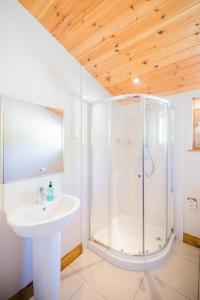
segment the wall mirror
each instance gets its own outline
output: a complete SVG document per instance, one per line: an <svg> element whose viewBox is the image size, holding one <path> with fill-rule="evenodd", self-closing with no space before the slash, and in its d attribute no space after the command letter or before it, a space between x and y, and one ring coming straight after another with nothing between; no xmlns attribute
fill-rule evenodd
<svg viewBox="0 0 200 300"><path fill-rule="evenodd" d="M2 132L3 138L2 149L3 147L3 182L5 183L33 177L61 172L63 171L63 124L64 114L63 110L54 108L47 107L40 105L18 100L3 96L1 99Z"/></svg>

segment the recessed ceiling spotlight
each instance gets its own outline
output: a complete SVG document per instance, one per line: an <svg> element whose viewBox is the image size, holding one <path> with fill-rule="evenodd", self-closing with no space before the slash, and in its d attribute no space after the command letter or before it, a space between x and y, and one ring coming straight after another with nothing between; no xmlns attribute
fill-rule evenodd
<svg viewBox="0 0 200 300"><path fill-rule="evenodd" d="M133 83L136 84L140 83L140 78L136 77L133 79Z"/></svg>

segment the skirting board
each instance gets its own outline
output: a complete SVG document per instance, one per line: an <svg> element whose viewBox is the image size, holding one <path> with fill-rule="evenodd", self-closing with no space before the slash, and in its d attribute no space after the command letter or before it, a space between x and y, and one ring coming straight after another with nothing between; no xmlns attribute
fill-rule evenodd
<svg viewBox="0 0 200 300"><path fill-rule="evenodd" d="M64 269L70 264L81 254L83 250L82 249L82 244L79 244L79 245L63 257L62 256L61 263L61 272Z"/></svg>
<svg viewBox="0 0 200 300"><path fill-rule="evenodd" d="M67 267L68 265L72 263L72 261L76 259L82 252L82 244L80 244L72 250L61 259L61 271ZM8 300L26 300L30 299L33 295L33 282L32 282L22 289L17 293Z"/></svg>
<svg viewBox="0 0 200 300"><path fill-rule="evenodd" d="M196 237L186 233L183 233L183 242L184 242L193 246L200 248L200 238Z"/></svg>

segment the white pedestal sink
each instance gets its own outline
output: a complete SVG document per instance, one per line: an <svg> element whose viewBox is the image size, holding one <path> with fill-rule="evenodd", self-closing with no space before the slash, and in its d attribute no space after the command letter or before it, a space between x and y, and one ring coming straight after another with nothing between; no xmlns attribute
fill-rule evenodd
<svg viewBox="0 0 200 300"><path fill-rule="evenodd" d="M17 235L27 238L32 238L33 248L33 274L34 294L35 300L59 300L60 296L60 233L63 228L74 216L80 205L80 200L74 196L62 194L51 202L46 201L45 206L34 204L29 205L7 213L7 222Z"/></svg>

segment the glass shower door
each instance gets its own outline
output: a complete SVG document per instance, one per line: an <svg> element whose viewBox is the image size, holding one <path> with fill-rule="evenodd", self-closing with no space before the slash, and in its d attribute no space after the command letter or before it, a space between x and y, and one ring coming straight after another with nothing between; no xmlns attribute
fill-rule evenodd
<svg viewBox="0 0 200 300"><path fill-rule="evenodd" d="M111 178L110 207L110 247L115 250L128 254L135 255L142 254L143 248L143 214L142 185L142 126L143 122L142 109L142 100L138 97L126 100L126 99L118 101L114 101L110 103L110 174Z"/></svg>
<svg viewBox="0 0 200 300"><path fill-rule="evenodd" d="M167 220L168 202L168 125L168 106L165 102L161 102L146 98L144 105L144 143L143 147L144 157L144 253L147 254L152 253L157 251L165 245L167 238L167 226L168 218Z"/></svg>

